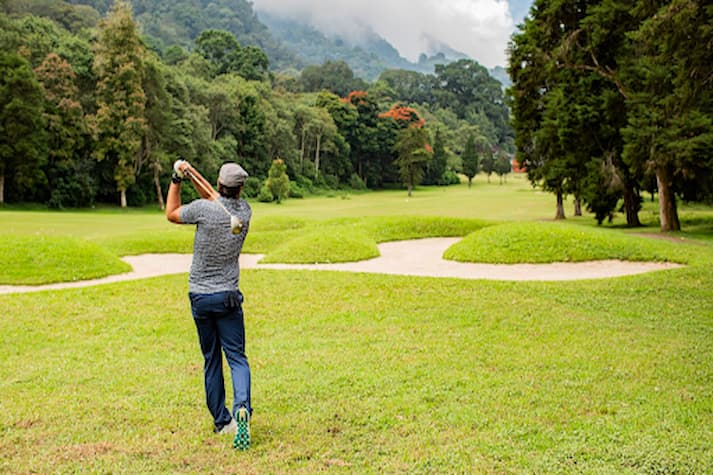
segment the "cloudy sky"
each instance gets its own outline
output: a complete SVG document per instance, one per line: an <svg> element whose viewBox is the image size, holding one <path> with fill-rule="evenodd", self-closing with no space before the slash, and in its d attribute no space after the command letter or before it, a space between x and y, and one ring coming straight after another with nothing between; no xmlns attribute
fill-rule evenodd
<svg viewBox="0 0 713 475"><path fill-rule="evenodd" d="M389 41L407 59L415 61L422 52L431 53L429 46L434 40L442 42L457 50L467 54L488 68L498 65L506 66L506 47L511 35L527 12L533 0L253 0L254 8L275 14L299 18L307 21L325 33L337 33L347 37L356 37L369 27Z"/></svg>

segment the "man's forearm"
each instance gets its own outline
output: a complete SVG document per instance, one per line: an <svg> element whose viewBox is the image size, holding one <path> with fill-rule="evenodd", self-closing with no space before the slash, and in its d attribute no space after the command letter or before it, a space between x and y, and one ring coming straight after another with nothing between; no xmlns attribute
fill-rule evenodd
<svg viewBox="0 0 713 475"><path fill-rule="evenodd" d="M167 196L166 205L166 216L169 221L176 223L180 223L180 208L181 204L180 191L180 185L173 182L171 182L169 188Z"/></svg>

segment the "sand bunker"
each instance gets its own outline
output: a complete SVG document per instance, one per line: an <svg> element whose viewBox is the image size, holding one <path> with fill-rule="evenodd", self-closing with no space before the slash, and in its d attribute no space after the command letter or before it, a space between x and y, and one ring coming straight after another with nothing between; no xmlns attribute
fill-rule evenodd
<svg viewBox="0 0 713 475"><path fill-rule="evenodd" d="M637 262L610 260L572 263L530 264L485 264L463 263L445 260L441 257L446 249L462 238L429 238L414 240L383 243L379 245L380 257L358 262L326 264L258 264L263 255L245 254L240 257L241 269L279 269L324 270L417 276L514 281L560 281L608 278L682 267L679 263ZM191 254L145 254L121 258L132 266L133 271L98 279L34 286L0 286L0 293L27 292L80 287L187 272L190 268Z"/></svg>

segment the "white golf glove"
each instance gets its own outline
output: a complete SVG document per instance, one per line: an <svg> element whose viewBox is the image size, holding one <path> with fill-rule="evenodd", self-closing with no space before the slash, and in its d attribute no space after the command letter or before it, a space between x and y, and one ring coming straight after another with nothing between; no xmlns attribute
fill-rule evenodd
<svg viewBox="0 0 713 475"><path fill-rule="evenodd" d="M182 169L186 167L188 164L188 162L184 160L176 160L173 165L173 169L176 175L177 176L182 179L185 177L183 172Z"/></svg>

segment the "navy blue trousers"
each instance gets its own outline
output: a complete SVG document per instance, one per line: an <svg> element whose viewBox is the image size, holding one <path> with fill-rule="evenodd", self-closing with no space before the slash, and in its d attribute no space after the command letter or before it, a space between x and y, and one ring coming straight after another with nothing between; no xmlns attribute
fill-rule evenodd
<svg viewBox="0 0 713 475"><path fill-rule="evenodd" d="M238 291L207 294L189 293L194 321L197 329L200 345L204 358L204 380L207 406L213 418L216 429L220 429L231 420L231 413L225 406L225 391L221 349L225 354L230 369L233 391L233 416L240 407L245 407L252 413L250 397L250 370L245 351L245 338L244 319L242 307L243 295Z"/></svg>

